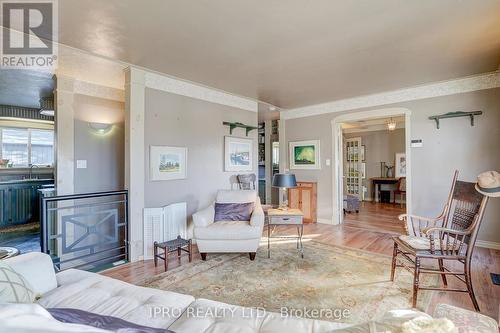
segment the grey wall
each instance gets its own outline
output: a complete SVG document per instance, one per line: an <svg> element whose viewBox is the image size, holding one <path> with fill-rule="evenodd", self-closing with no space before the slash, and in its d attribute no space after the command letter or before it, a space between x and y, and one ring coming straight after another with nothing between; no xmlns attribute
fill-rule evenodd
<svg viewBox="0 0 500 333"><path fill-rule="evenodd" d="M384 130L380 131L361 132L355 133L345 133L343 138L348 138L361 137L361 141L365 148L366 177L363 181L363 183L368 189L364 200L371 200L372 183L369 178L376 177L380 177L380 162L383 161L393 166L395 162L395 153L405 153L405 129L397 129L393 131Z"/></svg>
<svg viewBox="0 0 500 333"><path fill-rule="evenodd" d="M75 95L74 106L74 140L75 144L74 151L75 164L74 175L74 193L80 193L124 189L124 103L81 95ZM97 133L89 127L89 122L114 123L110 132L103 134ZM76 169L76 160L87 160L87 169Z"/></svg>
<svg viewBox="0 0 500 333"><path fill-rule="evenodd" d="M187 202L188 216L192 215L196 211L209 205L214 200L217 189L231 189L230 177L239 173L224 172L224 136L229 135L229 128L223 125L222 121L237 122L257 126L257 113L243 110L147 88L145 99L145 148L146 153L145 166L145 207L158 207L177 202ZM149 172L149 148L152 145L188 147L187 179L164 181L150 181ZM248 137L254 140L253 166L253 173L257 173L257 131L253 130ZM241 129L235 129L232 136L245 137L245 131Z"/></svg>
<svg viewBox="0 0 500 333"><path fill-rule="evenodd" d="M460 170L460 179L473 182L479 173L489 170L500 170L500 88L388 105L367 109L352 110L347 112L363 111L393 107L404 107L411 110L411 139L423 139L424 148L412 148L412 205L413 213L429 216L437 216L441 210L449 190L454 169ZM318 218L332 220L332 168L325 166L325 159L332 159L332 135L331 120L343 112L287 120L285 124L285 135L287 148L289 141L319 139L321 140L322 169L318 171L312 170L295 170L298 180L318 181ZM478 238L486 241L500 242L500 199L491 199ZM442 120L441 129L437 130L434 122L428 119L429 116L462 110L463 111L481 110L485 113L475 119L475 126L471 127L468 118L458 118ZM286 163L288 163L288 151L286 153Z"/></svg>

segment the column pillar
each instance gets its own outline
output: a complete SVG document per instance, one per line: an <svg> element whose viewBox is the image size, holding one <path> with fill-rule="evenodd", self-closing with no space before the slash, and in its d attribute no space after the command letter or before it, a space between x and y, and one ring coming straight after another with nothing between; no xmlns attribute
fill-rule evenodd
<svg viewBox="0 0 500 333"><path fill-rule="evenodd" d="M134 67L130 67L125 70L125 180L125 185L129 192L129 245L130 261L136 261L142 259L143 255L143 218L145 174L145 160L146 156L144 142L145 100L145 72Z"/></svg>
<svg viewBox="0 0 500 333"><path fill-rule="evenodd" d="M55 175L57 195L63 195L74 194L74 104L74 79L61 76L55 76L56 86L54 93L55 101L55 147Z"/></svg>

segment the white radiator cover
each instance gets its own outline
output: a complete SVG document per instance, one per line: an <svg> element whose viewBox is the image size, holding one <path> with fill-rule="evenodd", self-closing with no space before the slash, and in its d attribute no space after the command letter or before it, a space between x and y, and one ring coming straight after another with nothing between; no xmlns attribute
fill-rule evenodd
<svg viewBox="0 0 500 333"><path fill-rule="evenodd" d="M187 236L187 204L184 202L172 204L161 208L144 208L144 259L153 259L153 244L155 241L162 242L175 239L179 235L185 239Z"/></svg>

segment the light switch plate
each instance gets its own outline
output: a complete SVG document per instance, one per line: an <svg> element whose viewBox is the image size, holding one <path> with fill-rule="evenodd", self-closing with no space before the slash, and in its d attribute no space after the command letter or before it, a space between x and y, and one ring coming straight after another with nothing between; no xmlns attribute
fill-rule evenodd
<svg viewBox="0 0 500 333"><path fill-rule="evenodd" d="M77 160L77 169L86 169L87 167L87 160Z"/></svg>

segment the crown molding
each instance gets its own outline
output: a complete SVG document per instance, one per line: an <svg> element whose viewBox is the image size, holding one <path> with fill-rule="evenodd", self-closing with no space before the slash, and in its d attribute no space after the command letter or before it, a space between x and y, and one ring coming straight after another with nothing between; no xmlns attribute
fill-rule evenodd
<svg viewBox="0 0 500 333"><path fill-rule="evenodd" d="M120 102L125 102L125 91L120 89L99 85L84 81L75 80L74 85L74 91L76 94L80 94L95 97L112 100Z"/></svg>
<svg viewBox="0 0 500 333"><path fill-rule="evenodd" d="M76 79L72 77L60 74L54 75L56 83L56 90L61 91L67 91L76 94L84 95L99 98L111 100L121 102L125 102L125 91L121 89L105 86L89 82Z"/></svg>
<svg viewBox="0 0 500 333"><path fill-rule="evenodd" d="M500 87L500 70L492 72L451 80L422 85L413 87L373 94L338 100L330 102L281 111L280 113L281 119L291 119L345 111L364 108L385 105L422 99L444 96Z"/></svg>
<svg viewBox="0 0 500 333"><path fill-rule="evenodd" d="M146 70L145 81L145 85L146 87L180 95L219 104L254 112L258 112L258 101L253 100L235 95L222 91L186 81L147 71Z"/></svg>

